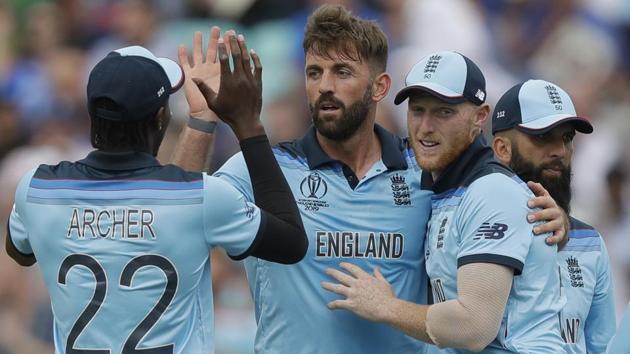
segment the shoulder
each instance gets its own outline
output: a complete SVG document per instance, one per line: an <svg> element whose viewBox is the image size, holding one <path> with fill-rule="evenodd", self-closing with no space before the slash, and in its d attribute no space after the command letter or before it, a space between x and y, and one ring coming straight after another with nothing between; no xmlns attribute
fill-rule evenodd
<svg viewBox="0 0 630 354"><path fill-rule="evenodd" d="M493 171L484 174L472 181L466 189L467 195L471 197L484 198L495 200L500 200L509 201L515 198L519 199L528 198L531 196L531 192L525 183L516 176L512 174L506 173L501 170Z"/></svg>
<svg viewBox="0 0 630 354"><path fill-rule="evenodd" d="M272 150L277 161L281 167L301 167L308 166L306 152L305 154L304 148L300 140L295 140L288 142L282 142L274 146Z"/></svg>
<svg viewBox="0 0 630 354"><path fill-rule="evenodd" d="M593 251L601 251L604 246L603 240L599 232L592 226L576 218L571 216L570 219L569 240L563 249L563 251L580 251L584 252Z"/></svg>
<svg viewBox="0 0 630 354"><path fill-rule="evenodd" d="M156 179L160 179L165 181L182 182L191 182L198 181L202 180L202 172L193 172L187 171L179 167L174 165L169 164L163 166L147 176L143 178L151 178L153 174Z"/></svg>

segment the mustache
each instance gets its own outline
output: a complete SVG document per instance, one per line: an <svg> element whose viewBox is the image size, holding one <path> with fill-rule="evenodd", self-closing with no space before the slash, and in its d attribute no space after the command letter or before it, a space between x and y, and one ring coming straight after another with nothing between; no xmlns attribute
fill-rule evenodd
<svg viewBox="0 0 630 354"><path fill-rule="evenodd" d="M541 164L538 168L539 170L546 169L552 169L565 170L569 167L563 163L561 159L555 159L551 161L546 163Z"/></svg>
<svg viewBox="0 0 630 354"><path fill-rule="evenodd" d="M345 106L343 102L336 98L335 98L333 94L329 93L325 93L320 96L314 104L312 108L319 109L319 106L320 108L322 104L332 104L342 109L345 109Z"/></svg>

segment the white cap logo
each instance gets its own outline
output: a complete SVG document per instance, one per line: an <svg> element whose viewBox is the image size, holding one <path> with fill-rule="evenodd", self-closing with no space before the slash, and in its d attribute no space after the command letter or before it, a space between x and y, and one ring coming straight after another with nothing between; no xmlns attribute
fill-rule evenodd
<svg viewBox="0 0 630 354"><path fill-rule="evenodd" d="M480 101L484 101L485 97L485 93L480 89L479 88L475 94L475 98L476 96Z"/></svg>
<svg viewBox="0 0 630 354"><path fill-rule="evenodd" d="M164 94L165 90L163 86L158 90L157 94L159 98L160 97Z"/></svg>
<svg viewBox="0 0 630 354"><path fill-rule="evenodd" d="M497 118L504 118L505 116L505 111L498 111L496 117Z"/></svg>

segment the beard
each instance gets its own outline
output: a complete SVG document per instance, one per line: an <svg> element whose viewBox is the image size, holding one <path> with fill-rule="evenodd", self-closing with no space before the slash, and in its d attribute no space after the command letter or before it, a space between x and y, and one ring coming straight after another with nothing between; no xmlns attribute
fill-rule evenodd
<svg viewBox="0 0 630 354"><path fill-rule="evenodd" d="M373 104L371 98L372 94L371 83L366 90L361 100L355 102L347 108L343 102L335 98L333 94L326 93L321 95L314 105L309 106L311 112L313 124L318 132L325 137L334 141L345 141L352 137L366 120L369 111ZM337 119L328 120L320 116L321 111L319 108L323 102L328 102L333 104L341 109L341 117Z"/></svg>
<svg viewBox="0 0 630 354"><path fill-rule="evenodd" d="M510 163L510 168L525 182L530 181L539 182L549 192L551 196L562 209L568 214L570 213L570 204L572 196L571 191L571 174L572 176L571 166L564 166L560 160L558 159L536 166L531 162L526 160L519 152L515 145L512 145L512 155ZM551 177L543 175L543 170L549 167L561 167L561 173L559 177Z"/></svg>
<svg viewBox="0 0 630 354"><path fill-rule="evenodd" d="M419 146L420 142L415 139L410 139L412 147L415 153L415 157L418 164L424 171L435 173L441 173L461 155L470 146L474 139L472 132L473 127L473 123L469 122L465 127L456 129L448 139L436 139L441 141L441 145L442 151L437 155L427 157L423 155ZM436 138L431 135L421 137L423 139L432 140Z"/></svg>

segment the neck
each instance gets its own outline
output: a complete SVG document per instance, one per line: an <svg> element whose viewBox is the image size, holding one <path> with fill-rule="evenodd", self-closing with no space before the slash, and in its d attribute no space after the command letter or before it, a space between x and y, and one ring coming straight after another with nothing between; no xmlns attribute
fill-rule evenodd
<svg viewBox="0 0 630 354"><path fill-rule="evenodd" d="M342 162L352 169L356 176L360 179L365 175L373 164L381 158L381 144L374 130L374 120L367 119L365 123L359 128L355 134L345 141L337 141L326 138L317 131L316 135L319 143L324 152L334 159Z"/></svg>

